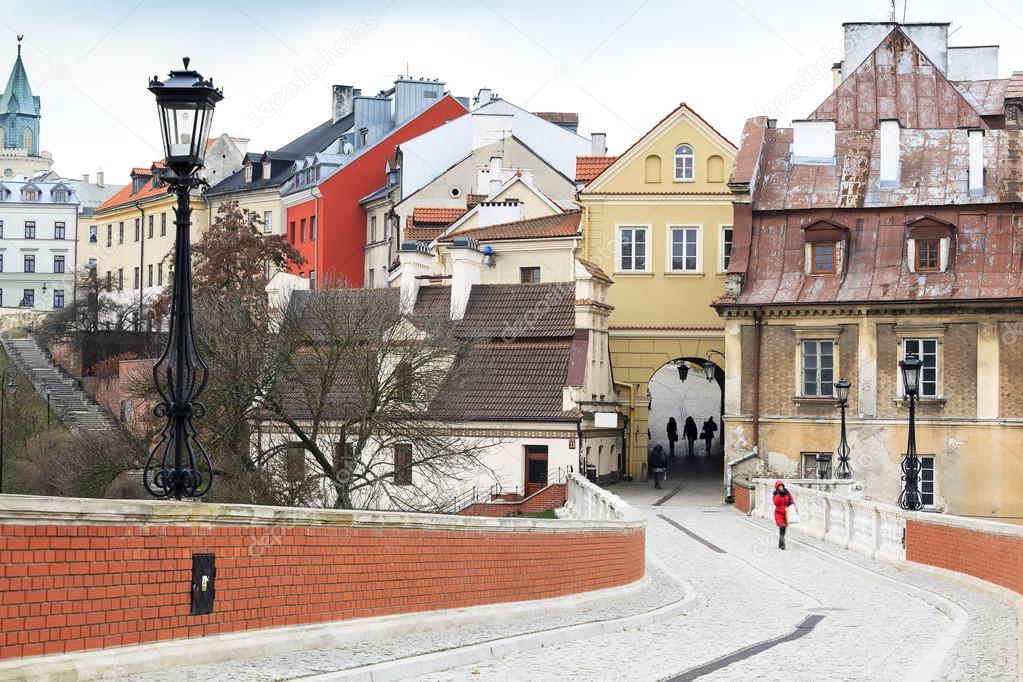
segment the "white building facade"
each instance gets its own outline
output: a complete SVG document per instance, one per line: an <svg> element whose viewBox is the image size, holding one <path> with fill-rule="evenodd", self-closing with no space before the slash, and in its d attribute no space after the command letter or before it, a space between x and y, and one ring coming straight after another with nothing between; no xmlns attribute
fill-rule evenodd
<svg viewBox="0 0 1023 682"><path fill-rule="evenodd" d="M62 180L38 180L19 175L13 179L0 181L0 315L15 315L31 311L44 312L62 308L72 302L75 296L76 248L78 232L78 199L73 183Z"/></svg>

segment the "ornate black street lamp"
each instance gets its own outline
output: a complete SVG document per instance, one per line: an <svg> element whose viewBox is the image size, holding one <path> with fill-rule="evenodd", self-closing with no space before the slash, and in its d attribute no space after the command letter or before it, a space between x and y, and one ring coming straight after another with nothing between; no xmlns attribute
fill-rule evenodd
<svg viewBox="0 0 1023 682"><path fill-rule="evenodd" d="M150 80L149 89L156 97L165 154L164 168L154 168L154 180L166 185L176 194L174 274L167 346L153 369L154 380L160 399L154 410L156 417L166 417L167 421L146 462L143 481L148 492L157 497L181 499L201 497L209 491L212 481L212 464L190 420L203 417L206 408L198 399L207 384L208 368L201 357L195 340L192 306L192 282L190 236L191 219L190 192L208 185L196 172L202 168L215 104L223 98L222 91L189 67L189 58L184 58L184 70L171 71L167 80L161 81L155 76Z"/></svg>
<svg viewBox="0 0 1023 682"><path fill-rule="evenodd" d="M724 360L724 354L714 350L707 351L707 360L703 362L702 367L705 377L709 383L715 380L717 366L714 362L710 360L711 355L714 354L718 355Z"/></svg>
<svg viewBox="0 0 1023 682"><path fill-rule="evenodd" d="M4 493L3 492L4 434L4 399L7 389L16 390L17 386L15 379L16 373L13 367L7 366L0 375L0 494Z"/></svg>
<svg viewBox="0 0 1023 682"><path fill-rule="evenodd" d="M684 382L688 375L689 370L689 366L687 362L683 361L679 361L678 368L677 366L680 381Z"/></svg>
<svg viewBox="0 0 1023 682"><path fill-rule="evenodd" d="M846 409L851 385L844 378L835 383L835 390L841 414L841 426L840 443L837 452L839 462L835 476L837 479L850 479L852 476L849 460L850 449L847 442L846 431Z"/></svg>
<svg viewBox="0 0 1023 682"><path fill-rule="evenodd" d="M919 487L920 479L920 463L916 450L915 427L915 406L919 393L919 380L922 363L916 354L909 354L899 364L902 374L905 394L909 401L909 425L907 450L902 462L902 466L904 486L899 501L899 506L905 510L919 511L923 505Z"/></svg>

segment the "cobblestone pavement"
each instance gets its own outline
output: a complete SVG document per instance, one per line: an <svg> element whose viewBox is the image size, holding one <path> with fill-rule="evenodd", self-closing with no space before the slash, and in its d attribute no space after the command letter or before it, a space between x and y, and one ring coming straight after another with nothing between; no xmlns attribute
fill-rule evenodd
<svg viewBox="0 0 1023 682"><path fill-rule="evenodd" d="M697 588L699 607L670 621L638 629L550 647L530 653L416 678L421 682L473 680L665 680L753 645L790 634L809 614L824 616L809 633L703 675L699 680L1016 680L1016 619L1012 608L985 594L913 570L866 559L824 544L791 538L788 551L777 550L774 528L750 521L732 509L680 505L646 509L651 515L648 544L649 550ZM706 546L663 519L661 514L722 551ZM967 617L964 628L953 619ZM906 582L924 589L913 591Z"/></svg>
<svg viewBox="0 0 1023 682"><path fill-rule="evenodd" d="M120 678L134 682L208 680L214 682L290 680L576 624L646 612L682 598L684 591L672 578L688 581L697 590L697 604L685 614L661 623L563 644L554 644L522 654L417 677L417 682L589 680L670 680L701 667L699 680L973 680L991 682L1016 679L1017 627L1014 610L994 597L907 566L891 565L793 534L787 551L779 551L773 525L747 518L723 503L723 488L714 471L720 464L708 460L679 463L664 489L655 491L647 481L612 485L611 490L641 507L650 518L647 545L652 561L650 588L626 598L555 616L496 621L330 648L263 657ZM796 628L809 616L821 617L812 629ZM766 642L764 650L749 652L749 647Z"/></svg>

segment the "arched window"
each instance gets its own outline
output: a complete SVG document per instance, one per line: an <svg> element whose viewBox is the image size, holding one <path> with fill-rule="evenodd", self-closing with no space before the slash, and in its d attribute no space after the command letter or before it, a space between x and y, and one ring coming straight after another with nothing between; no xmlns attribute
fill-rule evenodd
<svg viewBox="0 0 1023 682"><path fill-rule="evenodd" d="M31 151L32 147L32 139L33 141L32 129L26 128L23 134L23 148L27 150Z"/></svg>
<svg viewBox="0 0 1023 682"><path fill-rule="evenodd" d="M713 155L707 160L707 182L716 183L724 182L724 162L721 156Z"/></svg>
<svg viewBox="0 0 1023 682"><path fill-rule="evenodd" d="M674 177L675 181L692 181L695 179L694 156L693 148L687 144L681 144L676 147L674 155L675 166Z"/></svg>
<svg viewBox="0 0 1023 682"><path fill-rule="evenodd" d="M645 163L645 183L660 183L662 178L661 160L659 156L655 155L646 156Z"/></svg>

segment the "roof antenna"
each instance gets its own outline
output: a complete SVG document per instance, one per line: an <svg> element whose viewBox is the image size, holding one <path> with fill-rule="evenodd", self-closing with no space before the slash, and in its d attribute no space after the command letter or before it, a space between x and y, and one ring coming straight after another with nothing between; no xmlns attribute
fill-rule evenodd
<svg viewBox="0 0 1023 682"><path fill-rule="evenodd" d="M908 4L908 0L904 0L903 17L903 23L906 23L906 15Z"/></svg>

